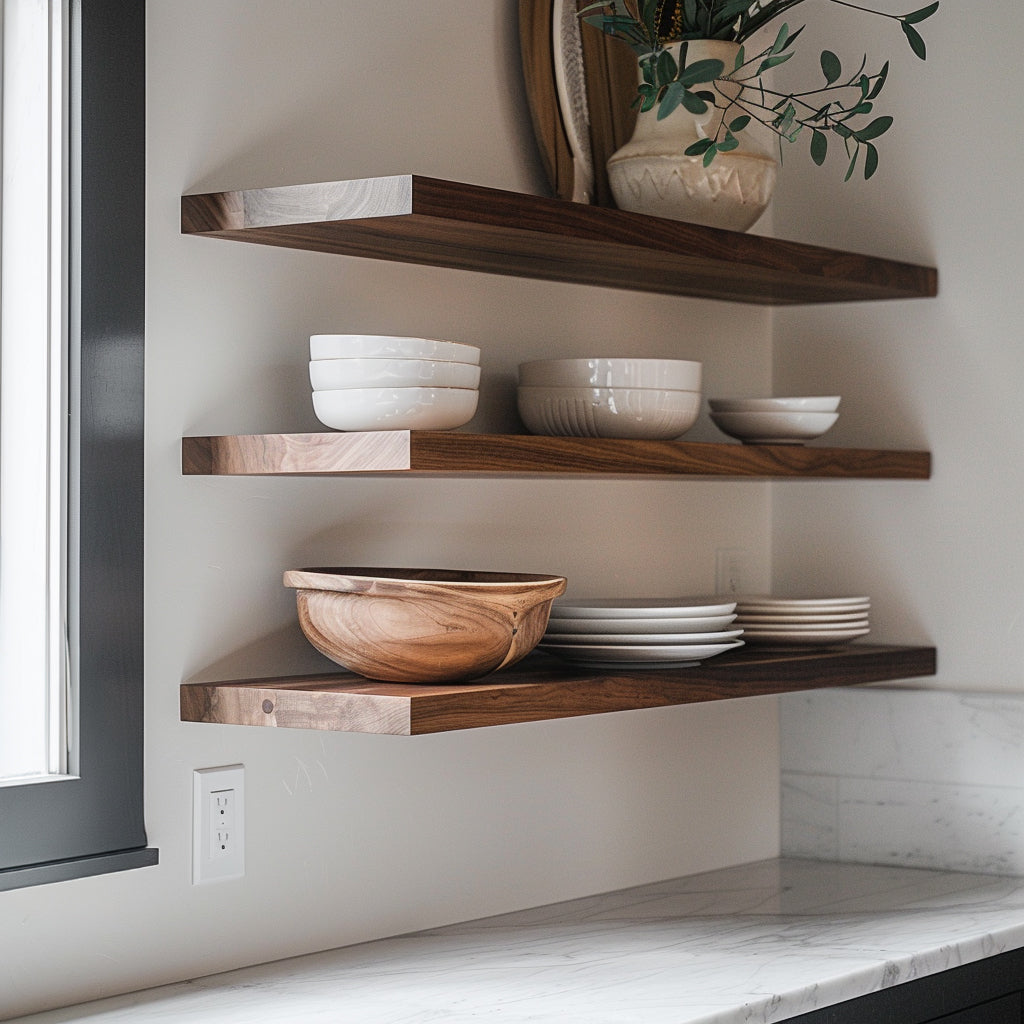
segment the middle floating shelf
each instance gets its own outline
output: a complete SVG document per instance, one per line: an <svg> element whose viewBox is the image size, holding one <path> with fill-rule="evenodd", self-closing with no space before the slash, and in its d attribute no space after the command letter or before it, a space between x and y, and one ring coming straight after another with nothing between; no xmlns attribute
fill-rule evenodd
<svg viewBox="0 0 1024 1024"><path fill-rule="evenodd" d="M456 432L396 430L392 431L196 436L182 438L182 472L186 475L329 475L375 473L574 475L585 474L760 478L906 479L921 480L930 477L930 453L923 451L814 447L795 445L761 445L462 433Z"/></svg>

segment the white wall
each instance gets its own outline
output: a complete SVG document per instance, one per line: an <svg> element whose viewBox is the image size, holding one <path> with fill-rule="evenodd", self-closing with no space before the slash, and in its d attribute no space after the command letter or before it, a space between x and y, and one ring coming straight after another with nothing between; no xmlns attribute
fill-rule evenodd
<svg viewBox="0 0 1024 1024"><path fill-rule="evenodd" d="M770 375L769 315L755 309L323 256L179 236L178 197L183 192L412 172L530 191L542 189L519 76L514 2L383 5L375 0L149 0L148 425L147 430L147 825L162 862L154 868L0 895L0 1017L245 964L774 855L778 849L776 702L761 700L641 712L415 739L211 727L177 722L179 682L328 668L297 632L292 595L279 584L282 569L305 564L424 564L562 572L577 593L677 594L713 588L715 548L743 546L753 552L755 581L767 584L770 517L768 485L628 481L182 479L178 452L182 434L315 429L305 375L307 336L320 331L423 333L482 345L485 402L474 429L509 425L515 363L547 354L659 354L704 359L709 390L767 388ZM194 889L189 882L191 770L242 761L247 773L247 875L242 881ZM703 422L692 437L716 436Z"/></svg>
<svg viewBox="0 0 1024 1024"><path fill-rule="evenodd" d="M1024 379L1022 253L1024 210L1017 197L1024 142L1017 123L1022 107L1016 43L1024 29L1024 8L1015 0L992 0L981 17L976 5L945 1L938 15L920 26L929 44L929 60L922 64L909 51L897 26L848 12L835 16L838 37L875 55L874 64L891 55L894 69L878 105L896 117L896 127L880 140L881 166L872 182L843 184L840 164L821 171L805 160L789 160L774 209L777 232L788 237L938 265L938 299L778 312L773 331L776 393L842 393L841 420L831 435L838 443L922 447L933 450L934 476L928 483L773 487L775 585L871 594L876 638L937 644L940 675L927 686L1018 691L1024 688L1024 545L1021 540L1024 463L1019 456ZM808 29L805 40L821 46L821 35Z"/></svg>

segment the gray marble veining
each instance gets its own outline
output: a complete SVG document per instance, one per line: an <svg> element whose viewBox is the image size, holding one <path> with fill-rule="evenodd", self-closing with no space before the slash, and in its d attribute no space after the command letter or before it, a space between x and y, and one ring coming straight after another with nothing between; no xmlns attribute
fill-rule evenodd
<svg viewBox="0 0 1024 1024"><path fill-rule="evenodd" d="M782 811L782 852L787 855L1024 876L1024 696L871 688L859 690L825 690L785 696L781 701Z"/></svg>
<svg viewBox="0 0 1024 1024"><path fill-rule="evenodd" d="M1024 945L1024 879L801 860L772 860L323 953L19 1019L24 1024L124 1024L142 1022L189 1024L426 1024L498 1019L515 1024L545 1021L582 1024L766 1024Z"/></svg>

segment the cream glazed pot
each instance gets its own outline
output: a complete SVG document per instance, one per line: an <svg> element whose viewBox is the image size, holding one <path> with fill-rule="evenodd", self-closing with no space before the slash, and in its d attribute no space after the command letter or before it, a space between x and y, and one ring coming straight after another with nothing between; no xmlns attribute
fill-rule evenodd
<svg viewBox="0 0 1024 1024"><path fill-rule="evenodd" d="M741 113L735 109L727 114L723 108L740 93L741 86L726 81L698 87L715 91L720 98L717 106L698 116L680 106L664 120L657 120L657 108L639 113L633 137L609 158L607 166L611 189L619 209L744 232L756 222L770 202L777 179L778 162L774 156L774 133L753 121L736 136L740 147L730 152L717 154L709 167L704 167L702 157L684 155L686 149L698 140L714 136L726 115L730 121ZM720 59L728 72L734 67L739 44L730 41L712 40L691 40L688 45L687 64L706 59ZM677 60L681 44L676 43L668 48Z"/></svg>

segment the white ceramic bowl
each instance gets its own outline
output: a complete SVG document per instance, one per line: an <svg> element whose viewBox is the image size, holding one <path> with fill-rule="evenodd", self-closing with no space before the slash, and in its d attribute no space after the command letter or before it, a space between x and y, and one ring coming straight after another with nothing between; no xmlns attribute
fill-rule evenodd
<svg viewBox="0 0 1024 1024"><path fill-rule="evenodd" d="M523 422L532 433L541 435L666 440L677 438L695 423L700 410L701 396L699 391L627 388L588 388L520 386L517 391L518 409Z"/></svg>
<svg viewBox="0 0 1024 1024"><path fill-rule="evenodd" d="M480 349L474 346L453 342L419 338L369 335L323 334L310 336L310 355L313 360L340 358L373 357L426 359L464 362L478 364L480 359Z"/></svg>
<svg viewBox="0 0 1024 1024"><path fill-rule="evenodd" d="M462 426L472 418L477 408L479 390L469 388L387 387L381 388L355 388L315 391L312 395L314 409L318 419L329 428L346 431L359 431L401 429L446 430Z"/></svg>
<svg viewBox="0 0 1024 1024"><path fill-rule="evenodd" d="M479 385L481 370L477 364L440 360L375 358L312 359L309 364L310 381L314 390L375 387L446 387L475 388Z"/></svg>
<svg viewBox="0 0 1024 1024"><path fill-rule="evenodd" d="M692 391L700 391L702 384L702 363L688 360L641 358L596 358L548 359L527 362L519 364L519 384L525 386L609 388L613 387L652 388Z"/></svg>
<svg viewBox="0 0 1024 1024"><path fill-rule="evenodd" d="M819 437L832 427L838 418L838 413L816 412L712 412L709 417L724 433L748 443L798 444Z"/></svg>
<svg viewBox="0 0 1024 1024"><path fill-rule="evenodd" d="M714 412L814 412L833 413L837 411L841 400L839 396L808 396L804 397L793 397L708 399L709 408Z"/></svg>

